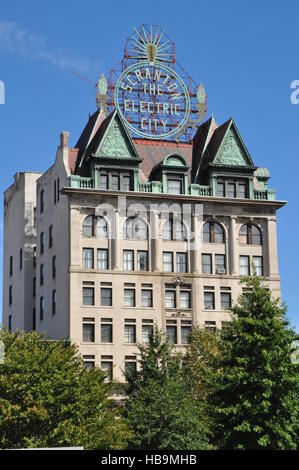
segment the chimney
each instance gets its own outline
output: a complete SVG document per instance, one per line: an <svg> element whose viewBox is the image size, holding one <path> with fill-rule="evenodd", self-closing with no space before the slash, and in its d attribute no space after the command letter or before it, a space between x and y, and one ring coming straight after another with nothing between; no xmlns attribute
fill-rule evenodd
<svg viewBox="0 0 299 470"><path fill-rule="evenodd" d="M63 131L62 133L61 131L60 138L60 147L62 148L66 148L68 147L69 139L69 132L65 131Z"/></svg>

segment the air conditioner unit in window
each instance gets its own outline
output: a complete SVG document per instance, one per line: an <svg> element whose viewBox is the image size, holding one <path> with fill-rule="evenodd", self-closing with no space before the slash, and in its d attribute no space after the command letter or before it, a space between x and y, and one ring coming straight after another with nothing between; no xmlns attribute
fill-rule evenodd
<svg viewBox="0 0 299 470"><path fill-rule="evenodd" d="M216 274L225 274L226 272L225 268L217 268L216 270Z"/></svg>

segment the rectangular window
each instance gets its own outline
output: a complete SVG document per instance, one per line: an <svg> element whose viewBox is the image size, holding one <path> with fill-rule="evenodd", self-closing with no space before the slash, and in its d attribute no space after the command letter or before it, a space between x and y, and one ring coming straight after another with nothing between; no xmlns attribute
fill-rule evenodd
<svg viewBox="0 0 299 470"><path fill-rule="evenodd" d="M108 188L108 175L106 174L101 174L100 177L99 185L101 190L107 190Z"/></svg>
<svg viewBox="0 0 299 470"><path fill-rule="evenodd" d="M36 296L36 277L33 277L33 298L37 297Z"/></svg>
<svg viewBox="0 0 299 470"><path fill-rule="evenodd" d="M186 344L190 343L190 339L192 331L192 321L190 320L181 320L181 344Z"/></svg>
<svg viewBox="0 0 299 470"><path fill-rule="evenodd" d="M223 182L217 182L217 196L220 197L225 197L225 183Z"/></svg>
<svg viewBox="0 0 299 470"><path fill-rule="evenodd" d="M100 270L107 270L108 268L108 250L106 249L98 249L97 252L97 269Z"/></svg>
<svg viewBox="0 0 299 470"><path fill-rule="evenodd" d="M123 191L130 191L130 176L126 175L124 175L123 178Z"/></svg>
<svg viewBox="0 0 299 470"><path fill-rule="evenodd" d="M262 256L253 256L253 263L256 275L258 276L262 276L263 274L263 260Z"/></svg>
<svg viewBox="0 0 299 470"><path fill-rule="evenodd" d="M135 289L129 289L125 288L124 291L124 306L127 307L135 307Z"/></svg>
<svg viewBox="0 0 299 470"><path fill-rule="evenodd" d="M170 194L178 194L176 195L182 194L182 180L168 178L167 181L167 192Z"/></svg>
<svg viewBox="0 0 299 470"><path fill-rule="evenodd" d="M137 363L136 356L125 356L125 375L126 377L131 376L135 374L137 370Z"/></svg>
<svg viewBox="0 0 299 470"><path fill-rule="evenodd" d="M44 297L40 297L40 320L42 321L44 317Z"/></svg>
<svg viewBox="0 0 299 470"><path fill-rule="evenodd" d="M113 379L113 356L106 356L102 355L101 358L101 368L102 370L105 374L105 381L107 382L111 382Z"/></svg>
<svg viewBox="0 0 299 470"><path fill-rule="evenodd" d="M221 255L216 254L215 257L215 270L216 274L225 274L226 271L225 266L225 255L219 254Z"/></svg>
<svg viewBox="0 0 299 470"><path fill-rule="evenodd" d="M52 259L52 278L55 278L56 276L56 256L53 256Z"/></svg>
<svg viewBox="0 0 299 470"><path fill-rule="evenodd" d="M220 293L221 305L221 310L228 310L231 306L231 293L229 292L222 292Z"/></svg>
<svg viewBox="0 0 299 470"><path fill-rule="evenodd" d="M149 319L145 319L143 320L142 321L142 342L144 343L148 343L152 334L153 334L153 320Z"/></svg>
<svg viewBox="0 0 299 470"><path fill-rule="evenodd" d="M34 246L33 249L33 254L32 259L33 267L36 267L36 255L37 249L36 251L36 246Z"/></svg>
<svg viewBox="0 0 299 470"><path fill-rule="evenodd" d="M53 290L52 293L52 315L55 315L56 313L56 304L57 306L56 297L56 290Z"/></svg>
<svg viewBox="0 0 299 470"><path fill-rule="evenodd" d="M12 286L9 286L9 305L12 305Z"/></svg>
<svg viewBox="0 0 299 470"><path fill-rule="evenodd" d="M42 189L40 193L40 213L43 213L44 211L44 190Z"/></svg>
<svg viewBox="0 0 299 470"><path fill-rule="evenodd" d="M123 267L124 271L133 271L134 269L134 251L132 250L124 250L123 253Z"/></svg>
<svg viewBox="0 0 299 470"><path fill-rule="evenodd" d="M249 256L240 256L240 275L248 276L250 273Z"/></svg>
<svg viewBox="0 0 299 470"><path fill-rule="evenodd" d="M166 290L165 293L165 307L168 308L176 308L176 291L174 290Z"/></svg>
<svg viewBox="0 0 299 470"><path fill-rule="evenodd" d="M234 183L228 183L227 186L227 197L231 198L235 198L236 196L236 184Z"/></svg>
<svg viewBox="0 0 299 470"><path fill-rule="evenodd" d="M61 179L57 178L57 201L59 201L60 195L60 180Z"/></svg>
<svg viewBox="0 0 299 470"><path fill-rule="evenodd" d="M125 320L125 324L124 337L125 343L136 343L136 320L132 319L127 319Z"/></svg>
<svg viewBox="0 0 299 470"><path fill-rule="evenodd" d="M148 252L146 251L138 251L137 254L137 269L140 271L147 271L148 269Z"/></svg>
<svg viewBox="0 0 299 470"><path fill-rule="evenodd" d="M83 287L83 305L94 305L94 288L92 287Z"/></svg>
<svg viewBox="0 0 299 470"><path fill-rule="evenodd" d="M205 321L205 329L212 333L215 333L216 331L216 322L214 321Z"/></svg>
<svg viewBox="0 0 299 470"><path fill-rule="evenodd" d="M241 198L246 198L246 184L244 183L239 183L238 188L238 197Z"/></svg>
<svg viewBox="0 0 299 470"><path fill-rule="evenodd" d="M83 268L88 269L93 269L94 267L94 252L93 248L83 248L82 255L82 260Z"/></svg>
<svg viewBox="0 0 299 470"><path fill-rule="evenodd" d="M44 283L44 264L41 264L40 267L40 285L42 286Z"/></svg>
<svg viewBox="0 0 299 470"><path fill-rule="evenodd" d="M94 355L84 355L83 358L83 364L84 368L88 370L92 370L95 366L95 359Z"/></svg>
<svg viewBox="0 0 299 470"><path fill-rule="evenodd" d="M112 190L117 191L121 190L120 189L120 177L117 175L112 175Z"/></svg>
<svg viewBox="0 0 299 470"><path fill-rule="evenodd" d="M52 224L49 228L49 247L50 249L53 245L53 228Z"/></svg>
<svg viewBox="0 0 299 470"><path fill-rule="evenodd" d="M83 336L82 338L83 342L89 343L93 343L95 340L95 323L94 318L83 318Z"/></svg>
<svg viewBox="0 0 299 470"><path fill-rule="evenodd" d="M22 249L20 249L19 256L19 269L22 270L23 264L23 253Z"/></svg>
<svg viewBox="0 0 299 470"><path fill-rule="evenodd" d="M190 290L180 290L180 308L185 309L190 309L191 307L191 294Z"/></svg>
<svg viewBox="0 0 299 470"><path fill-rule="evenodd" d="M55 179L54 184L54 205L56 204L57 190L57 183Z"/></svg>
<svg viewBox="0 0 299 470"><path fill-rule="evenodd" d="M163 271L166 272L173 272L173 253L171 252L163 252Z"/></svg>
<svg viewBox="0 0 299 470"><path fill-rule="evenodd" d="M44 252L44 232L41 232L40 237L40 254L43 254Z"/></svg>
<svg viewBox="0 0 299 470"><path fill-rule="evenodd" d="M101 342L104 343L112 343L113 341L113 323L111 318L102 318L101 321Z"/></svg>
<svg viewBox="0 0 299 470"><path fill-rule="evenodd" d="M177 344L177 321L175 320L166 320L166 335L167 339L170 344Z"/></svg>
<svg viewBox="0 0 299 470"><path fill-rule="evenodd" d="M141 303L142 307L152 307L153 305L153 294L152 289L142 289L141 292Z"/></svg>
<svg viewBox="0 0 299 470"><path fill-rule="evenodd" d="M184 273L188 272L187 271L187 253L178 253L176 254L177 262L177 272Z"/></svg>
<svg viewBox="0 0 299 470"><path fill-rule="evenodd" d="M12 331L12 315L9 315L8 320L8 330L11 331Z"/></svg>
<svg viewBox="0 0 299 470"><path fill-rule="evenodd" d="M205 274L212 274L212 255L210 254L202 254L202 273Z"/></svg>
<svg viewBox="0 0 299 470"><path fill-rule="evenodd" d="M13 274L13 256L10 256L9 263L9 275L12 276Z"/></svg>
<svg viewBox="0 0 299 470"><path fill-rule="evenodd" d="M101 287L101 305L104 306L112 306L112 288L107 288Z"/></svg>
<svg viewBox="0 0 299 470"><path fill-rule="evenodd" d="M209 310L214 309L215 309L215 296L214 292L209 291L205 291L204 294L204 308Z"/></svg>

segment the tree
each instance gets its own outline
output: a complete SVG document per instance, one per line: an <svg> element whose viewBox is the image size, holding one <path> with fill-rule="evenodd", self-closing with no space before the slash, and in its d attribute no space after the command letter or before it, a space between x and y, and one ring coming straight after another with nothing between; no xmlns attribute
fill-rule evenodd
<svg viewBox="0 0 299 470"><path fill-rule="evenodd" d="M278 299L273 299L269 290L263 287L258 277L245 278L246 294L240 297L237 304L232 308L233 320L230 327L225 329L222 335L222 340L225 345L224 352L215 371L215 381L218 385L212 401L215 408L218 427L218 443L220 448L233 449L295 449L298 441L299 365L291 362L294 341L297 337L286 318L286 309Z"/></svg>
<svg viewBox="0 0 299 470"><path fill-rule="evenodd" d="M128 398L126 402L126 407L129 420L134 432L133 437L129 444L129 448L156 450L160 449L177 450L207 449L211 447L208 442L209 430L208 424L201 405L191 394L182 373L180 356L176 355L167 341L163 341L162 335L156 327L147 345L139 346L140 354L140 371L127 376L128 384Z"/></svg>
<svg viewBox="0 0 299 470"><path fill-rule="evenodd" d="M108 399L109 385L105 383L103 372L97 368L89 371L84 368L75 346L61 341L45 341L44 337L37 333L11 333L1 330L0 337L5 346L5 363L0 365L0 448L9 448L71 446L83 446L87 449L123 449L130 434L118 408Z"/></svg>

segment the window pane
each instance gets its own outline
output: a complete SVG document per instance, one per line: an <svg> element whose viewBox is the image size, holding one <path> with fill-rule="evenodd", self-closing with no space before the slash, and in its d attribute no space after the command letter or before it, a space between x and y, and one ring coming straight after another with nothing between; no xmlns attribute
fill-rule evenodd
<svg viewBox="0 0 299 470"><path fill-rule="evenodd" d="M93 361L87 360L83 360L83 364L84 368L88 370L92 370L95 366L95 362Z"/></svg>
<svg viewBox="0 0 299 470"><path fill-rule="evenodd" d="M100 189L104 190L108 189L108 175L102 174L100 176Z"/></svg>
<svg viewBox="0 0 299 470"><path fill-rule="evenodd" d="M113 331L112 328L112 324L101 324L101 342L104 343L112 343L113 339L113 334L112 336Z"/></svg>
<svg viewBox="0 0 299 470"><path fill-rule="evenodd" d="M112 289L110 288L101 288L101 305L104 306L112 306Z"/></svg>
<svg viewBox="0 0 299 470"><path fill-rule="evenodd" d="M123 190L126 191L130 191L130 176L123 176Z"/></svg>
<svg viewBox="0 0 299 470"><path fill-rule="evenodd" d="M249 275L249 257L247 256L240 256L240 275Z"/></svg>
<svg viewBox="0 0 299 470"><path fill-rule="evenodd" d="M133 250L124 250L123 253L123 269L126 270L130 271L134 270L134 254Z"/></svg>
<svg viewBox="0 0 299 470"><path fill-rule="evenodd" d="M173 272L173 253L171 252L163 252L163 271L166 272Z"/></svg>
<svg viewBox="0 0 299 470"><path fill-rule="evenodd" d="M248 242L248 225L243 225L240 230L239 235L239 242L243 244L247 244Z"/></svg>
<svg viewBox="0 0 299 470"><path fill-rule="evenodd" d="M224 182L217 182L217 196L222 197L226 196L225 195L225 186Z"/></svg>
<svg viewBox="0 0 299 470"><path fill-rule="evenodd" d="M212 274L212 255L210 254L202 254L202 272L205 274Z"/></svg>
<svg viewBox="0 0 299 470"><path fill-rule="evenodd" d="M231 306L231 293L227 292L221 292L221 308L222 310L226 310L230 308Z"/></svg>
<svg viewBox="0 0 299 470"><path fill-rule="evenodd" d="M145 221L140 218L136 218L134 219L133 220L133 237L136 239L141 240L145 240L148 238L147 229L147 225Z"/></svg>
<svg viewBox="0 0 299 470"><path fill-rule="evenodd" d="M94 324L83 324L83 342L94 342Z"/></svg>
<svg viewBox="0 0 299 470"><path fill-rule="evenodd" d="M167 181L168 188L167 192L171 194L182 194L182 182L181 180L169 179Z"/></svg>
<svg viewBox="0 0 299 470"><path fill-rule="evenodd" d="M91 248L83 248L83 268L88 269L93 269L94 267L94 262L93 249Z"/></svg>
<svg viewBox="0 0 299 470"><path fill-rule="evenodd" d="M183 308L189 309L191 305L191 300L190 291L180 291L180 307Z"/></svg>
<svg viewBox="0 0 299 470"><path fill-rule="evenodd" d="M83 287L83 305L94 305L94 288L91 288Z"/></svg>
<svg viewBox="0 0 299 470"><path fill-rule="evenodd" d="M153 334L153 325L151 324L144 324L146 325L142 325L142 342L144 343L148 343L152 334Z"/></svg>
<svg viewBox="0 0 299 470"><path fill-rule="evenodd" d="M117 191L120 189L120 180L119 176L116 175L112 175L112 190Z"/></svg>
<svg viewBox="0 0 299 470"><path fill-rule="evenodd" d="M134 307L135 305L135 289L124 289L124 306L129 307Z"/></svg>
<svg viewBox="0 0 299 470"><path fill-rule="evenodd" d="M166 325L166 335L167 339L170 344L177 344L177 326L168 325L167 327Z"/></svg>
<svg viewBox="0 0 299 470"><path fill-rule="evenodd" d="M142 303L142 307L152 307L152 290L150 290L142 289L142 297L141 301Z"/></svg>
<svg viewBox="0 0 299 470"><path fill-rule="evenodd" d="M102 217L98 217L97 219L96 228L96 237L99 238L107 238L108 234L108 229L106 220Z"/></svg>
<svg viewBox="0 0 299 470"><path fill-rule="evenodd" d="M217 255L216 253L215 258L215 265L216 273L220 274L224 274L225 272L225 255Z"/></svg>
<svg viewBox="0 0 299 470"><path fill-rule="evenodd" d="M239 183L238 188L238 193L239 191L238 197L241 198L246 198L246 184L244 183Z"/></svg>
<svg viewBox="0 0 299 470"><path fill-rule="evenodd" d="M113 363L110 361L101 361L101 368L104 373L105 371L106 377L106 381L112 381L113 377Z"/></svg>
<svg viewBox="0 0 299 470"><path fill-rule="evenodd" d="M261 256L253 256L253 262L255 270L257 276L262 276L263 274L263 260Z"/></svg>
<svg viewBox="0 0 299 470"><path fill-rule="evenodd" d="M125 375L127 376L131 376L135 374L137 370L137 363L133 361L125 361Z"/></svg>
<svg viewBox="0 0 299 470"><path fill-rule="evenodd" d="M231 198L235 198L236 196L236 187L235 183L228 183L227 190L227 197Z"/></svg>
<svg viewBox="0 0 299 470"><path fill-rule="evenodd" d="M83 236L90 236L90 238L93 234L93 217L91 216L87 216L89 217L86 217L83 223Z"/></svg>
<svg viewBox="0 0 299 470"><path fill-rule="evenodd" d="M224 243L224 234L223 230L221 226L215 223L214 224L214 242L217 243Z"/></svg>
<svg viewBox="0 0 299 470"><path fill-rule="evenodd" d="M203 227L203 242L208 243L212 242L211 241L210 232L211 232L210 227L210 223L205 223Z"/></svg>
<svg viewBox="0 0 299 470"><path fill-rule="evenodd" d="M207 309L213 309L215 308L214 293L215 292L204 292L204 308Z"/></svg>
<svg viewBox="0 0 299 470"><path fill-rule="evenodd" d="M252 225L251 227L252 235L252 244L257 245L261 245L261 235L260 231L256 226Z"/></svg>
<svg viewBox="0 0 299 470"><path fill-rule="evenodd" d="M175 308L176 306L176 295L175 291L170 290L166 290L165 293L165 304L166 308Z"/></svg>
<svg viewBox="0 0 299 470"><path fill-rule="evenodd" d="M97 252L97 269L100 270L104 270L108 269L108 250L106 249L98 249Z"/></svg>
<svg viewBox="0 0 299 470"><path fill-rule="evenodd" d="M162 236L163 240L171 240L172 238L172 221L170 220L166 220L163 224L162 232Z"/></svg>
<svg viewBox="0 0 299 470"><path fill-rule="evenodd" d="M181 272L183 273L187 272L187 254L185 253L177 253L177 272Z"/></svg>
<svg viewBox="0 0 299 470"><path fill-rule="evenodd" d="M188 344L190 341L190 337L192 332L192 328L191 325L189 326L181 326L181 343L184 344Z"/></svg>
<svg viewBox="0 0 299 470"><path fill-rule="evenodd" d="M173 232L174 230L173 239L176 240L186 240L186 237L184 225L181 222L175 221L173 223Z"/></svg>
<svg viewBox="0 0 299 470"><path fill-rule="evenodd" d="M136 326L134 325L125 325L125 342L128 343L136 343Z"/></svg>
<svg viewBox="0 0 299 470"><path fill-rule="evenodd" d="M138 251L137 256L137 269L140 271L147 271L148 269L148 252L146 251Z"/></svg>

